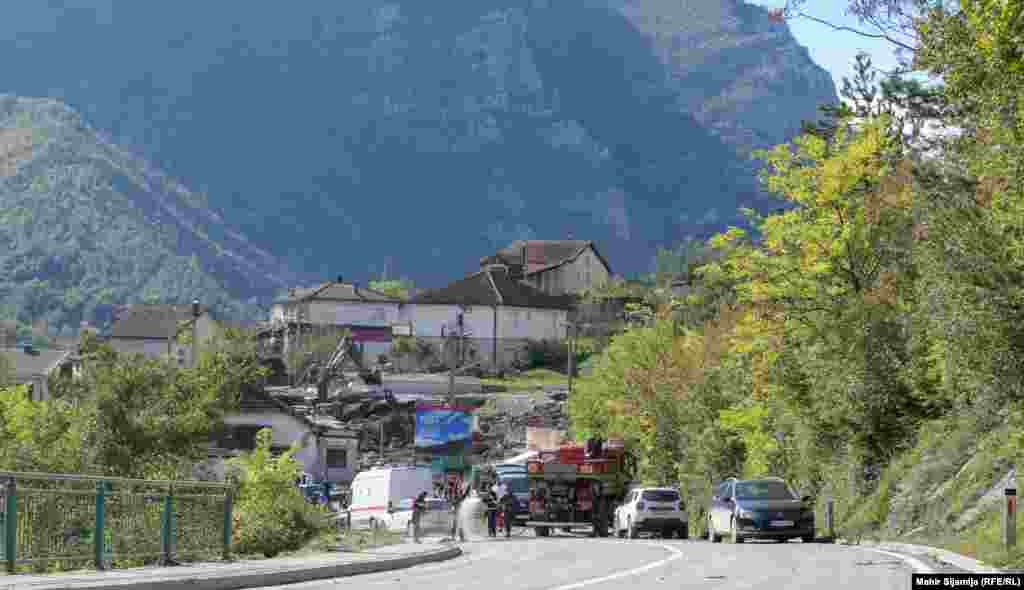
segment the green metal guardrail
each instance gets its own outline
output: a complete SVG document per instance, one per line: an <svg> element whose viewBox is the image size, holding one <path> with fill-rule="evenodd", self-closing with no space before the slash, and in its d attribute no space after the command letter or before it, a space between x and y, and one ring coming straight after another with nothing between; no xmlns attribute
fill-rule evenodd
<svg viewBox="0 0 1024 590"><path fill-rule="evenodd" d="M230 484L193 481L160 481L73 475L10 472L0 471L0 559L8 573L17 573L19 564L45 568L54 565L61 569L91 563L99 570L111 569L115 560L138 560L174 564L176 559L194 559L218 556L228 561L231 557L233 488Z"/></svg>

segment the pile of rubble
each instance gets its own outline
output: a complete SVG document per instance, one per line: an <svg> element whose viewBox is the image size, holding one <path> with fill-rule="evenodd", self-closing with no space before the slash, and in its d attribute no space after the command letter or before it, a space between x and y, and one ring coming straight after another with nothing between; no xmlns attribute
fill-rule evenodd
<svg viewBox="0 0 1024 590"><path fill-rule="evenodd" d="M341 396L336 396L328 403L316 404L315 398L302 391L277 392L275 397L289 405L293 412L300 414L314 413L320 416L329 416L346 428L359 433L359 449L362 467L367 467L381 461L388 463L414 462L415 414L416 401L396 401L393 397L349 392ZM565 431L569 426L564 392L553 392L543 401L521 399L517 401L493 399L477 412L479 433L473 440L473 453L479 455L485 460L496 460L526 451L527 427L534 427ZM383 458L381 455L383 435Z"/></svg>

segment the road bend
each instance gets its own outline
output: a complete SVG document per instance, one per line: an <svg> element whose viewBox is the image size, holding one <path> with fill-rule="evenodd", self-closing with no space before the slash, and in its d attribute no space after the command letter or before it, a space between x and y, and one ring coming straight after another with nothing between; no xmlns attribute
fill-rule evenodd
<svg viewBox="0 0 1024 590"><path fill-rule="evenodd" d="M565 536L538 538L527 535L463 543L464 555L450 561L389 572L276 587L291 590L326 590L341 587L374 590L420 590L438 588L457 590L575 590L589 589L672 590L706 589L725 590L755 589L762 590L910 590L911 568L899 557L848 546L821 544L750 542L742 544L712 544L705 541L645 539L637 540L599 539Z"/></svg>

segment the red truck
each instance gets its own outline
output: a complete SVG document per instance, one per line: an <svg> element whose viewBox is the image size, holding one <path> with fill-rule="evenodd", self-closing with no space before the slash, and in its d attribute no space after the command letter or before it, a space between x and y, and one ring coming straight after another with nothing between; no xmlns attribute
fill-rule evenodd
<svg viewBox="0 0 1024 590"><path fill-rule="evenodd" d="M552 528L560 528L566 531L590 527L592 536L606 537L611 526L615 506L622 501L635 472L635 460L626 450L622 441L591 439L585 445L577 444L564 445L557 449L541 450L535 459L527 462L527 472L530 517L526 525L534 528L538 537L549 536Z"/></svg>

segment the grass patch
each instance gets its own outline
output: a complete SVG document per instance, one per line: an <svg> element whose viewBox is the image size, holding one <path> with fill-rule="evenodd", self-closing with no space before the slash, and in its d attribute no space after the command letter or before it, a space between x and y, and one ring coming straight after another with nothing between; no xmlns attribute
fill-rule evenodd
<svg viewBox="0 0 1024 590"><path fill-rule="evenodd" d="M509 377L504 379L496 378L487 378L481 379L482 383L489 385L495 385L507 387L510 391L532 389L547 385L567 385L568 381L567 375L548 369L539 368L526 371L518 375Z"/></svg>

